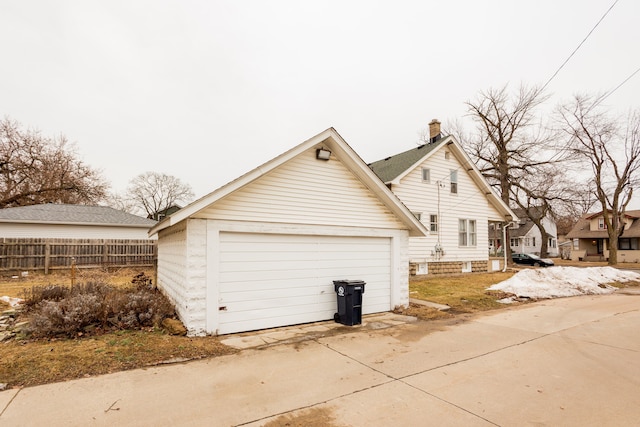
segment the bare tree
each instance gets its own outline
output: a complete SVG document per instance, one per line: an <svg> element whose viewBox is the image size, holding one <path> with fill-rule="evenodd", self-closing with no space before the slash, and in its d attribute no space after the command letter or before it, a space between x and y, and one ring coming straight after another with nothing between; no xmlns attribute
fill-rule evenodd
<svg viewBox="0 0 640 427"><path fill-rule="evenodd" d="M561 174L560 170L555 167L561 160L553 146L555 140L553 132L543 127L535 115L536 108L549 98L539 88L522 85L514 96L508 93L507 87L480 92L476 100L467 102L469 115L476 124L474 133L467 135L458 128L456 133L461 136L461 141L476 161L480 170L507 205L522 207L541 233L543 245L542 256L546 255L546 232L541 219L551 211L552 203L549 199L554 190L554 183L548 178ZM505 242L507 254L511 253L510 246Z"/></svg>
<svg viewBox="0 0 640 427"><path fill-rule="evenodd" d="M74 146L63 136L48 138L41 135L38 131L22 129L20 124L5 117L0 123L0 208L47 203L95 204L104 199L108 186L98 172L79 160Z"/></svg>
<svg viewBox="0 0 640 427"><path fill-rule="evenodd" d="M190 186L182 182L176 177L162 173L152 172L147 172L137 176L130 181L127 191L126 199L133 201L135 205L143 210L151 218L155 218L157 214L179 203L188 203L193 199L194 195Z"/></svg>
<svg viewBox="0 0 640 427"><path fill-rule="evenodd" d="M624 214L633 194L633 186L637 184L637 175L640 168L640 111L631 112L625 121L611 116L599 106L603 97L576 96L572 102L560 107L558 111L571 145L571 151L578 159L582 159L591 169L595 197L601 207L609 242L609 264L617 264L618 240L625 228Z"/></svg>

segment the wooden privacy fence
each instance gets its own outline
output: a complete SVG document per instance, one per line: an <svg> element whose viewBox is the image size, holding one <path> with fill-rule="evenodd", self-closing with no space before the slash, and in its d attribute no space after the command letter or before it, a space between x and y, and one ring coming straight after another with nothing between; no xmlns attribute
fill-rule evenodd
<svg viewBox="0 0 640 427"><path fill-rule="evenodd" d="M0 238L0 271L18 271L41 270L48 274L50 270L69 268L74 262L77 267L154 267L157 256L157 241L153 240L80 239L47 239L25 238Z"/></svg>

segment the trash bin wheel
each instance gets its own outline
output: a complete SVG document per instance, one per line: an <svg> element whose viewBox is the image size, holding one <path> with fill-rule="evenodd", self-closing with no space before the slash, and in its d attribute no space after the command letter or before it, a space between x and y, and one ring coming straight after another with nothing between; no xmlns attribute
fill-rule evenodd
<svg viewBox="0 0 640 427"><path fill-rule="evenodd" d="M340 315L339 313L335 313L334 316L334 321L339 323L340 321Z"/></svg>

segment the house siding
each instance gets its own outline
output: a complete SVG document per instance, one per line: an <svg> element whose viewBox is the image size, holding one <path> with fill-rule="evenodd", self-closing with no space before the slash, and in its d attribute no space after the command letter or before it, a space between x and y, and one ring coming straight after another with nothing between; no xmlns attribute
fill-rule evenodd
<svg viewBox="0 0 640 427"><path fill-rule="evenodd" d="M148 232L149 229L144 227L132 227L85 225L49 224L26 223L0 223L0 237L11 238L54 238L77 239L109 239L134 240L149 239Z"/></svg>
<svg viewBox="0 0 640 427"><path fill-rule="evenodd" d="M392 190L413 213L422 213L421 222L429 229L429 214L439 215L440 241L445 253L439 260L432 253L438 240L438 233L432 231L428 237L410 237L409 249L410 263L417 263L480 261L485 262L474 264L476 271L485 271L488 258L488 221L503 221L502 215L489 203L483 190L479 188L456 157L451 154L447 160L445 156L446 147L442 147L401 179L399 184L392 185ZM458 225L460 219L476 220L476 245L467 247L458 245ZM458 185L457 194L450 193L450 170L457 170ZM431 179L429 183L422 182L422 168L430 169ZM458 264L450 264L442 270L454 268L459 272ZM440 188L440 205L438 209L438 181L442 184ZM439 269L429 266L429 272L439 272ZM484 264L483 268L477 267Z"/></svg>
<svg viewBox="0 0 640 427"><path fill-rule="evenodd" d="M315 158L315 148L303 153L275 170L222 199L214 205L199 212L196 217L209 219L251 221L262 221L278 223L296 223L333 226L350 226L380 228L406 228L393 213L347 169L341 161L332 157L330 161L320 161Z"/></svg>
<svg viewBox="0 0 640 427"><path fill-rule="evenodd" d="M187 222L184 221L168 229L163 230L159 233L158 246L158 262L157 277L160 288L173 303L180 318L185 319L189 318L189 314L190 308L188 290L185 286L187 273L187 235L186 230Z"/></svg>

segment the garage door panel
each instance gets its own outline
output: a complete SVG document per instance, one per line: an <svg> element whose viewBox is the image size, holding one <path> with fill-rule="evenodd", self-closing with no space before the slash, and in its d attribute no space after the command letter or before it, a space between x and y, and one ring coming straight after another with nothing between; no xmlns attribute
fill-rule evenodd
<svg viewBox="0 0 640 427"><path fill-rule="evenodd" d="M229 292L224 294L224 297L220 298L221 304L248 300L253 299L260 302L272 299L283 299L281 300L303 297L317 298L324 293L328 293L330 291L334 293L333 289L327 286L325 290L321 290L316 286L290 286L287 288L283 288L267 289L254 286L252 289L248 290L244 287L242 292ZM287 291L283 293L283 289Z"/></svg>
<svg viewBox="0 0 640 427"><path fill-rule="evenodd" d="M336 309L336 297L332 280L347 279L359 279L367 282L363 306L364 314L390 310L390 280L391 274L390 238L279 235L220 232L219 305L226 308L219 312L219 333L229 333L332 319Z"/></svg>
<svg viewBox="0 0 640 427"><path fill-rule="evenodd" d="M328 320L317 315L315 318L310 318L309 313L300 313L302 314L282 315L268 319L271 322L275 323L277 326L266 326L260 329L282 326L283 325L293 325ZM225 328L235 332L242 331L248 331L257 329L255 325L267 321L262 319L239 319L239 320L225 324ZM219 332L222 333L234 333L232 332Z"/></svg>
<svg viewBox="0 0 640 427"><path fill-rule="evenodd" d="M305 320L300 323L323 320L328 320L327 318L321 317L323 312L331 312L331 318L336 310L336 304L324 303L318 305L315 302L310 304L294 306L284 309L281 307L273 307L256 310L238 310L232 311L232 307L228 307L228 311L224 312L225 318L225 324L250 321L259 321L261 325L272 323L277 324L278 319L294 316L298 316L311 315L311 320ZM272 327L273 326L260 326L261 329ZM281 324L276 326L283 326Z"/></svg>

